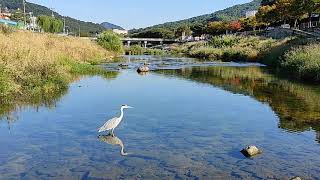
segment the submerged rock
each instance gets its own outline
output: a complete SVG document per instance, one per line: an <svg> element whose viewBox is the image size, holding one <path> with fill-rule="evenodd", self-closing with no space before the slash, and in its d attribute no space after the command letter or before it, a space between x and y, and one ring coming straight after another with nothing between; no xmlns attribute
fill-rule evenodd
<svg viewBox="0 0 320 180"><path fill-rule="evenodd" d="M139 72L137 73L145 72L149 72L150 70L148 66L144 65L144 66L139 67L137 71Z"/></svg>
<svg viewBox="0 0 320 180"><path fill-rule="evenodd" d="M252 157L262 153L262 151L255 146L248 146L242 150L241 151L242 154L247 157Z"/></svg>
<svg viewBox="0 0 320 180"><path fill-rule="evenodd" d="M119 64L119 67L124 68L126 68L130 65L126 64Z"/></svg>
<svg viewBox="0 0 320 180"><path fill-rule="evenodd" d="M302 180L301 177L298 176L291 179L292 180Z"/></svg>

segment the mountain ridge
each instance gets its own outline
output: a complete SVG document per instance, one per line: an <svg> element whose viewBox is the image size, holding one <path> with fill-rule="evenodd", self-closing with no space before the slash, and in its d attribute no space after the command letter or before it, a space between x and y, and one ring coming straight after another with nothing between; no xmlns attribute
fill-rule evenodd
<svg viewBox="0 0 320 180"><path fill-rule="evenodd" d="M154 28L164 28L173 29L181 25L193 25L199 23L206 23L210 21L230 21L239 19L241 17L245 16L246 11L248 11L257 10L260 6L262 0L254 0L248 3L240 4L229 7L222 10L215 11L215 12L203 15L193 17L177 21L169 22L164 23L144 28L134 29L130 30L130 32L133 32L142 31Z"/></svg>

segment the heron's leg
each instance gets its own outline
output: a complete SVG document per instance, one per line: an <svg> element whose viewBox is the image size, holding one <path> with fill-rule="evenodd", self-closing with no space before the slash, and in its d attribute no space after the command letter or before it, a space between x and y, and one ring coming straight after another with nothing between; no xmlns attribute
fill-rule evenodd
<svg viewBox="0 0 320 180"><path fill-rule="evenodd" d="M111 134L114 138L114 129L111 130Z"/></svg>

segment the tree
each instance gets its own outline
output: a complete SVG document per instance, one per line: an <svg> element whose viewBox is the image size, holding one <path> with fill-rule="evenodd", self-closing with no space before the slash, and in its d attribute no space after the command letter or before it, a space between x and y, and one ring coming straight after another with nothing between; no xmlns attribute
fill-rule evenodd
<svg viewBox="0 0 320 180"><path fill-rule="evenodd" d="M37 22L44 32L57 33L62 32L63 26L63 22L60 20L56 18L49 16L39 16L37 20Z"/></svg>
<svg viewBox="0 0 320 180"><path fill-rule="evenodd" d="M200 36L206 33L206 31L205 33L206 27L201 23L197 23L193 25L189 28L192 30L194 36Z"/></svg>
<svg viewBox="0 0 320 180"><path fill-rule="evenodd" d="M23 12L19 9L17 9L17 10L13 12L10 18L11 20L15 21L20 22L24 21L24 16Z"/></svg>
<svg viewBox="0 0 320 180"><path fill-rule="evenodd" d="M227 28L227 24L225 22L219 21L215 21L213 22L209 22L207 26L207 33L213 35L217 35L224 34L226 32Z"/></svg>
<svg viewBox="0 0 320 180"><path fill-rule="evenodd" d="M131 36L133 37L140 38L157 38L174 39L175 37L175 35L174 30L169 29L165 28L151 28L153 29L148 29L144 31L132 34Z"/></svg>
<svg viewBox="0 0 320 180"><path fill-rule="evenodd" d="M257 14L256 15L257 20L264 23L268 26L277 22L278 20L277 12L276 7L275 5L267 5L265 6L261 6L259 9Z"/></svg>
<svg viewBox="0 0 320 180"><path fill-rule="evenodd" d="M176 34L175 32L176 37L181 37L184 33L186 36L190 36L192 33L192 32L189 26L185 25L183 25L181 26L176 29Z"/></svg>
<svg viewBox="0 0 320 180"><path fill-rule="evenodd" d="M110 30L106 31L105 31L101 34L100 35L97 40L98 44L100 45L107 50L110 51L121 53L123 50L123 45L120 36L116 34Z"/></svg>
<svg viewBox="0 0 320 180"><path fill-rule="evenodd" d="M290 16L291 12L290 12L292 4L293 4L293 0L276 0L275 4L276 8L276 11L278 16L280 20L281 23L282 21L285 25L287 22L290 18Z"/></svg>
<svg viewBox="0 0 320 180"><path fill-rule="evenodd" d="M229 23L229 29L232 31L237 31L241 30L242 27L240 21L233 21Z"/></svg>

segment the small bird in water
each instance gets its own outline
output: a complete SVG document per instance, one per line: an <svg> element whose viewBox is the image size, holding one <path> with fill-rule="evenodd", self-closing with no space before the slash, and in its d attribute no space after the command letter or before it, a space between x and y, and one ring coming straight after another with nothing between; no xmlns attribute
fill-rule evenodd
<svg viewBox="0 0 320 180"><path fill-rule="evenodd" d="M123 110L125 109L132 108L133 108L133 107L126 105L122 105L121 108L121 113L120 117L116 117L109 120L101 127L99 129L99 133L102 132L111 130L111 135L114 136L114 129L119 125L123 118L124 114Z"/></svg>

